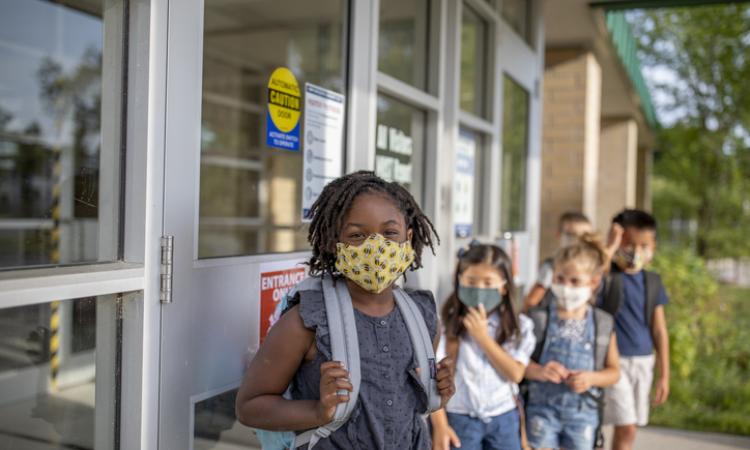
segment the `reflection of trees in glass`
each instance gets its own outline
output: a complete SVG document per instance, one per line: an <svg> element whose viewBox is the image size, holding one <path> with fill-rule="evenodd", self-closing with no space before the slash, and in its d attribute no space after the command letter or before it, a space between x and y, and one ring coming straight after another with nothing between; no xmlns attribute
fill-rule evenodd
<svg viewBox="0 0 750 450"><path fill-rule="evenodd" d="M289 39L287 59L290 68L298 78L338 92L344 92L344 81L342 75L342 61L341 54L342 50L343 26L339 20L330 23L323 23L315 24L295 30L291 30Z"/></svg>
<svg viewBox="0 0 750 450"><path fill-rule="evenodd" d="M486 25L474 11L464 6L461 31L460 106L463 110L482 116L484 112L484 100L482 96L487 94L484 83L485 57Z"/></svg>
<svg viewBox="0 0 750 450"><path fill-rule="evenodd" d="M0 147L2 151L0 155L0 172L2 181L0 189L0 217L37 217L43 214L44 209L39 207L44 198L37 188L38 180L49 176L50 170L47 164L48 157L47 152L40 139L42 131L40 126L37 122L33 122L20 132L11 130L9 126L14 117L12 113L0 106Z"/></svg>
<svg viewBox="0 0 750 450"><path fill-rule="evenodd" d="M379 61L378 67L381 71L410 84L415 82L414 68L412 64L407 63L414 60L414 20L409 18L397 20L391 20L381 23L380 28L378 57Z"/></svg>
<svg viewBox="0 0 750 450"><path fill-rule="evenodd" d="M12 114L1 106L0 107L0 131L4 131L7 125L12 119Z"/></svg>
<svg viewBox="0 0 750 450"><path fill-rule="evenodd" d="M520 86L506 76L504 80L503 141L502 182L502 200L501 227L503 231L516 231L525 229L527 144L528 128L527 124L529 104L528 93Z"/></svg>
<svg viewBox="0 0 750 450"><path fill-rule="evenodd" d="M429 6L425 0L383 0L380 7L381 13L379 28L378 57L378 66L379 70L393 77L422 89L426 85L427 27L423 22L429 18Z"/></svg>
<svg viewBox="0 0 750 450"><path fill-rule="evenodd" d="M84 52L78 65L69 73L65 73L60 63L50 58L44 58L37 74L41 88L41 96L49 112L54 117L58 143L62 140L62 133L67 121L72 121L72 149L75 180L74 200L74 216L79 217L97 217L99 156L100 144L101 90L102 55L100 49L90 48Z"/></svg>

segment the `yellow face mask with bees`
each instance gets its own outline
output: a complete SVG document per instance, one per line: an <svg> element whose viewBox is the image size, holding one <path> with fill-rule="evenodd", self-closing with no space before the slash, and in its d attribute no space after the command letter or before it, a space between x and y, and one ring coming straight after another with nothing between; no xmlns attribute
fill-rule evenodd
<svg viewBox="0 0 750 450"><path fill-rule="evenodd" d="M378 233L370 236L361 244L357 246L343 243L337 243L337 259L335 266L340 273L367 291L374 293L380 293L389 286L411 266L415 256L410 242L398 243L387 239Z"/></svg>

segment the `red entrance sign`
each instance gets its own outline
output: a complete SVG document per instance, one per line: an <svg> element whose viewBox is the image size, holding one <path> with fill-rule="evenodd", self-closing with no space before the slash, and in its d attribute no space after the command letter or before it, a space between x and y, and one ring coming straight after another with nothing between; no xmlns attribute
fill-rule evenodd
<svg viewBox="0 0 750 450"><path fill-rule="evenodd" d="M283 270L268 272L261 272L260 277L260 296L261 300L260 309L260 342L264 342L263 341L270 328L278 319L278 313L275 308L287 292L306 277L306 269L298 267Z"/></svg>

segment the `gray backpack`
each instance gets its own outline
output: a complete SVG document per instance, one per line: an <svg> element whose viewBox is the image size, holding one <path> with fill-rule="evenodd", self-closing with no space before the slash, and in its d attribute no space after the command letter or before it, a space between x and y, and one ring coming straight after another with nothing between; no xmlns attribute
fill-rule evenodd
<svg viewBox="0 0 750 450"><path fill-rule="evenodd" d="M304 431L300 433L271 431L256 429L256 434L265 450L295 449L306 444L308 449L312 449L319 440L326 438L346 423L354 410L358 399L361 377L359 346L355 318L350 294L344 282L336 282L329 276L307 278L292 289L278 307L286 309L286 302L298 292L311 290L323 292L331 344L332 360L341 361L349 372L349 377L353 388L348 401L337 406L333 420L329 423L315 429ZM394 298L408 329L419 370L419 378L428 400L428 414L440 408L441 399L437 390L436 375L436 364L433 346L424 318L415 303L404 290L394 287ZM291 385L284 394L285 398L291 399ZM340 394L348 394L345 390Z"/></svg>
<svg viewBox="0 0 750 450"><path fill-rule="evenodd" d="M624 299L623 284L623 273L614 263L609 274L605 279L603 283L603 297L600 307L612 315L616 316ZM647 325L651 327L660 291L662 288L662 281L660 275L654 272L643 270L644 276L644 293L645 297L644 308L645 308L644 315Z"/></svg>

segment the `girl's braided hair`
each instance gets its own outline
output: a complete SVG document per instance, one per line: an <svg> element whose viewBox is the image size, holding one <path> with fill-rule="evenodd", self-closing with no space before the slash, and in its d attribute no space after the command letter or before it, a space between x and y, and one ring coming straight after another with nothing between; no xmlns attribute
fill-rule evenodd
<svg viewBox="0 0 750 450"><path fill-rule="evenodd" d="M318 198L311 207L308 216L311 220L308 236L308 240L312 248L312 256L308 262L310 275L320 275L327 273L331 275L335 274L336 249L343 220L355 199L360 195L366 193L379 193L391 199L404 216L407 229L412 229L411 244L415 252L415 259L410 267L411 271L422 267L421 258L422 250L428 246L435 254L435 246L440 243L436 230L408 190L398 183L385 181L370 171L359 171L337 178L326 185Z"/></svg>

